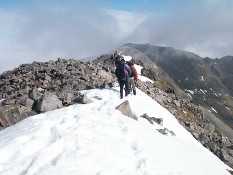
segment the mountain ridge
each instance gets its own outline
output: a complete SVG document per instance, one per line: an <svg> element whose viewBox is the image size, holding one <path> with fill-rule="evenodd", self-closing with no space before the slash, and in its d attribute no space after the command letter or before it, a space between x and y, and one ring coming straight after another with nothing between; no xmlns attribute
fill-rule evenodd
<svg viewBox="0 0 233 175"><path fill-rule="evenodd" d="M224 109L224 110L213 104L221 102L221 106L225 108L227 106L228 108L233 109L233 102L231 98L227 98L224 96L232 96L233 78L232 79L233 72L231 68L233 65L233 56L227 56L220 59L214 59L202 58L199 56L190 52L183 51L177 50L173 48L159 47L147 44L135 44L129 43L122 46L129 46L133 48L138 50L146 55L150 60L154 62L168 74L179 87L183 90L187 89L193 91L202 89L208 91L206 94L198 93L190 94L193 98L198 100L201 105L206 106L212 106L219 109L216 110L220 113L219 117L227 124L233 129L233 120L232 116L233 112L232 110L228 111ZM212 88L213 90L212 95L208 88ZM217 94L225 94L221 96Z"/></svg>

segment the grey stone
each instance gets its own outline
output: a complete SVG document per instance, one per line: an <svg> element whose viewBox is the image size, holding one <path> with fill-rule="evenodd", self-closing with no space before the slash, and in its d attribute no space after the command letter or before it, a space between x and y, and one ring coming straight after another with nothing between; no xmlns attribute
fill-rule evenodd
<svg viewBox="0 0 233 175"><path fill-rule="evenodd" d="M220 152L220 156L221 160L226 161L232 161L233 160L232 157L231 157L226 149L221 149Z"/></svg>
<svg viewBox="0 0 233 175"><path fill-rule="evenodd" d="M140 116L141 117L146 119L152 124L154 124L154 122L162 126L163 124L163 119L161 118L149 117L146 113Z"/></svg>
<svg viewBox="0 0 233 175"><path fill-rule="evenodd" d="M151 120L160 125L163 126L163 118L159 118L151 117Z"/></svg>
<svg viewBox="0 0 233 175"><path fill-rule="evenodd" d="M10 126L14 124L18 121L19 121L20 117L20 112L18 108L19 107L13 106L3 106L5 107L0 107L0 121L3 126L6 127Z"/></svg>
<svg viewBox="0 0 233 175"><path fill-rule="evenodd" d="M215 142L212 141L208 143L209 149L210 147L211 152L216 152L218 149L218 147Z"/></svg>
<svg viewBox="0 0 233 175"><path fill-rule="evenodd" d="M170 131L166 128L162 129L155 129L158 131L162 134L165 135L167 135L172 134L170 135L175 136L175 133L172 131Z"/></svg>
<svg viewBox="0 0 233 175"><path fill-rule="evenodd" d="M25 99L20 103L23 105L29 108L30 109L32 109L34 102L35 101L29 98L27 98Z"/></svg>
<svg viewBox="0 0 233 175"><path fill-rule="evenodd" d="M172 101L179 109L181 107L180 102L178 100L174 100Z"/></svg>
<svg viewBox="0 0 233 175"><path fill-rule="evenodd" d="M83 95L79 95L75 100L75 102L82 104L87 104L92 102L92 100L88 98L84 93Z"/></svg>
<svg viewBox="0 0 233 175"><path fill-rule="evenodd" d="M212 133L210 134L214 133L215 129L215 126L211 124L207 124L204 128L207 132Z"/></svg>
<svg viewBox="0 0 233 175"><path fill-rule="evenodd" d="M199 134L196 132L192 132L193 137L196 139L200 138L199 137Z"/></svg>
<svg viewBox="0 0 233 175"><path fill-rule="evenodd" d="M36 106L36 110L40 112L45 112L60 108L64 107L63 106L62 103L58 98L57 96L52 93L48 92L45 93L45 94L40 97L38 101Z"/></svg>
<svg viewBox="0 0 233 175"><path fill-rule="evenodd" d="M124 115L125 115L131 118L136 120L136 118L134 117L130 107L129 102L128 100L125 101L115 108L118 110Z"/></svg>

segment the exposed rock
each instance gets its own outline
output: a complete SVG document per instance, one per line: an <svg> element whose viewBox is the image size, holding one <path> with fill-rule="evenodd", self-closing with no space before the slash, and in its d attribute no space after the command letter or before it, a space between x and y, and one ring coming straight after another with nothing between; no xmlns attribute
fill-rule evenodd
<svg viewBox="0 0 233 175"><path fill-rule="evenodd" d="M231 157L226 149L221 149L220 151L221 155L220 155L222 160L225 161L229 161L227 162L232 161L232 157Z"/></svg>
<svg viewBox="0 0 233 175"><path fill-rule="evenodd" d="M47 92L44 94L38 99L36 107L36 110L40 112L45 112L60 108L64 107L63 106L62 103L58 98L57 96L49 92Z"/></svg>
<svg viewBox="0 0 233 175"><path fill-rule="evenodd" d="M131 118L136 120L136 118L134 117L130 107L129 102L128 100L125 101L115 108L118 110L124 115L125 115Z"/></svg>
<svg viewBox="0 0 233 175"><path fill-rule="evenodd" d="M84 93L83 95L79 95L74 101L78 103L85 104L91 103L92 101L92 100L88 98Z"/></svg>
<svg viewBox="0 0 233 175"><path fill-rule="evenodd" d="M215 126L211 124L207 124L204 128L206 131L212 134L215 130Z"/></svg>
<svg viewBox="0 0 233 175"><path fill-rule="evenodd" d="M5 127L12 125L19 121L20 121L20 113L18 107L14 106L3 106L5 107L0 107L0 123Z"/></svg>
<svg viewBox="0 0 233 175"><path fill-rule="evenodd" d="M32 109L34 102L35 101L29 98L25 98L21 103L23 105L27 107L28 108Z"/></svg>
<svg viewBox="0 0 233 175"><path fill-rule="evenodd" d="M166 128L162 129L155 129L158 131L162 134L165 135L167 135L172 134L170 135L175 136L175 133L172 131L170 131Z"/></svg>
<svg viewBox="0 0 233 175"><path fill-rule="evenodd" d="M218 147L215 143L215 142L212 141L208 143L209 149L210 147L211 152L215 153L218 149Z"/></svg>
<svg viewBox="0 0 233 175"><path fill-rule="evenodd" d="M147 119L152 125L154 122L162 126L163 124L163 119L161 118L149 117L146 113L140 116L141 117Z"/></svg>

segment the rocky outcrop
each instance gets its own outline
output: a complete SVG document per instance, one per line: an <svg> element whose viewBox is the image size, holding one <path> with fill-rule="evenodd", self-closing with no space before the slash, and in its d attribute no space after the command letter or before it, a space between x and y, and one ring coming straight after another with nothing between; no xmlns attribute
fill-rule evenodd
<svg viewBox="0 0 233 175"><path fill-rule="evenodd" d="M24 64L11 71L4 72L0 77L0 129L10 126L25 118L36 114L70 105L76 103L86 104L92 101L79 92L81 90L86 90L96 88L111 88L116 80L114 73L114 65L109 61L110 55L104 55L95 60L84 63L73 59L66 60L64 59L60 59L43 63L38 62L34 62L31 64ZM152 70L143 69L145 75L153 79L156 83L138 81L137 87L139 88L157 102L170 111L185 128L204 146L211 151L223 161L232 167L233 167L233 141L228 139L221 134L203 115L201 107L187 99L181 99L177 97L174 91L165 88L161 89L160 86L166 85L163 80L161 81L156 77L156 73L152 73ZM123 114L135 119L130 109L129 103L126 101L116 109L123 111L129 111ZM157 122L162 126L162 121L156 120L152 117L147 116L146 119L151 123ZM174 134L165 128L160 132Z"/></svg>
<svg viewBox="0 0 233 175"><path fill-rule="evenodd" d="M149 96L155 100L172 113L183 127L192 134L193 137L198 140L201 144L212 152L217 156L223 161L230 166L233 167L233 141L222 135L220 131L212 124L211 124L209 120L203 116L202 109L198 104L186 99L181 99L176 96L176 94L171 91L168 93L158 88L155 83L148 82L144 82L138 81L138 87ZM163 134L167 134L171 132L165 128L158 131ZM150 116L144 116L150 123L152 122Z"/></svg>
<svg viewBox="0 0 233 175"><path fill-rule="evenodd" d="M81 103L85 104L91 102L86 96L82 94L78 91L96 88L111 88L116 79L114 75L114 66L108 59L111 55L104 55L93 61L90 61L85 63L83 62L71 59L68 60L59 58L55 61L44 62L34 62L31 64L23 64L11 71L4 72L0 77L0 126L5 127L12 125L29 116L52 110L56 109L76 103Z"/></svg>
<svg viewBox="0 0 233 175"><path fill-rule="evenodd" d="M136 116L135 118L132 112L130 107L129 102L127 99L126 101L125 101L115 108L118 110L124 115L125 115L131 118L136 120Z"/></svg>
<svg viewBox="0 0 233 175"><path fill-rule="evenodd" d="M59 100L57 96L49 92L47 92L44 94L39 98L36 106L36 110L40 112L45 112L50 111L56 109L62 108L63 107L62 103L63 102Z"/></svg>
<svg viewBox="0 0 233 175"><path fill-rule="evenodd" d="M152 124L157 123L158 124L162 126L163 126L163 119L161 118L149 117L146 113L140 116L141 117L146 119Z"/></svg>
<svg viewBox="0 0 233 175"><path fill-rule="evenodd" d="M14 124L21 120L20 114L19 110L17 106L4 106L0 108L0 121L2 126L6 127Z"/></svg>

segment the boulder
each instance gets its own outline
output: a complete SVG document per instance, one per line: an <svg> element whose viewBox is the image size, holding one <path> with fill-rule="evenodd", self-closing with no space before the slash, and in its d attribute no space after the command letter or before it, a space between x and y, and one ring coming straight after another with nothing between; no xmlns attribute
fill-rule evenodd
<svg viewBox="0 0 233 175"><path fill-rule="evenodd" d="M154 122L162 126L163 124L163 119L161 118L149 117L146 113L140 116L141 117L146 119L152 124L154 124Z"/></svg>
<svg viewBox="0 0 233 175"><path fill-rule="evenodd" d="M162 129L156 129L157 131L164 135L167 135L172 134L170 135L175 136L175 133L172 131L170 131L166 128Z"/></svg>
<svg viewBox="0 0 233 175"><path fill-rule="evenodd" d="M84 93L82 96L82 94L78 96L74 101L81 104L87 104L92 102L91 98L90 100Z"/></svg>
<svg viewBox="0 0 233 175"><path fill-rule="evenodd" d="M171 101L176 105L176 107L180 108L181 106L180 101L176 100Z"/></svg>
<svg viewBox="0 0 233 175"><path fill-rule="evenodd" d="M10 126L14 124L20 120L20 112L18 108L19 107L13 106L2 106L4 107L0 107L0 121L2 125L3 126L5 127Z"/></svg>
<svg viewBox="0 0 233 175"><path fill-rule="evenodd" d="M62 103L63 102L59 100L57 96L52 93L48 92L47 92L39 98L37 102L36 109L37 111L41 112L45 112L60 108L64 107L63 106Z"/></svg>
<svg viewBox="0 0 233 175"><path fill-rule="evenodd" d="M211 152L215 153L218 149L218 147L215 143L215 142L212 141L208 143L209 149L210 147Z"/></svg>
<svg viewBox="0 0 233 175"><path fill-rule="evenodd" d="M220 156L221 160L226 161L228 161L229 162L232 158L229 154L227 150L225 149L221 149L220 152Z"/></svg>
<svg viewBox="0 0 233 175"><path fill-rule="evenodd" d="M210 133L211 135L215 130L215 126L211 124L207 124L207 126L206 124L204 128L205 130L205 131Z"/></svg>
<svg viewBox="0 0 233 175"><path fill-rule="evenodd" d="M124 115L125 115L131 118L136 120L136 118L134 117L130 107L129 102L128 100L125 101L115 108L118 110Z"/></svg>
<svg viewBox="0 0 233 175"><path fill-rule="evenodd" d="M32 109L34 102L35 101L29 98L27 98L25 99L20 103L30 109Z"/></svg>

